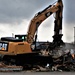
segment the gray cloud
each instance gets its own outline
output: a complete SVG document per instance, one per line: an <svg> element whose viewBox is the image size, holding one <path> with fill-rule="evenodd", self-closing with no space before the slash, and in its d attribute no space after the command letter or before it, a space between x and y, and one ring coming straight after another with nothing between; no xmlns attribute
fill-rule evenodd
<svg viewBox="0 0 75 75"><path fill-rule="evenodd" d="M28 19L32 18L35 14L36 13L40 11L49 5L55 2L56 1L58 0L0 0L0 23L7 23L20 22L24 19ZM75 5L75 0L68 0L68 3L67 0L65 0L64 2L63 0L64 6L64 15L65 21L70 22L72 22L73 23L75 19L74 12L75 14L75 7L74 9Z"/></svg>
<svg viewBox="0 0 75 75"><path fill-rule="evenodd" d="M34 13L42 8L47 5L47 3L51 2L49 0L45 1L47 0L0 0L0 22L5 23L9 23L16 22L16 21L20 22L21 20L26 18L27 19L31 18L34 14ZM51 1L52 1L53 0L51 0Z"/></svg>
<svg viewBox="0 0 75 75"><path fill-rule="evenodd" d="M74 16L75 12L75 0L67 0L69 1L65 0L64 3L64 17L66 22L69 23L75 23L75 14Z"/></svg>

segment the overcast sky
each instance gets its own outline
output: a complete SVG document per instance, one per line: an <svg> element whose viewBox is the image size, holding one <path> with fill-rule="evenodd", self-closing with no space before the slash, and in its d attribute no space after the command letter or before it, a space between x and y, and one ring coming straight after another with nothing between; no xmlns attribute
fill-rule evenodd
<svg viewBox="0 0 75 75"><path fill-rule="evenodd" d="M12 33L17 34L26 34L28 29L29 24L31 20L34 16L35 14L44 9L48 6L52 4L58 0L0 0L0 37L7 36L12 36ZM63 6L64 4L63 13L63 28L62 30L63 36L62 38L64 42L73 42L74 40L74 34L75 18L75 0L63 0ZM38 41L51 41L53 40L52 37L54 33L54 19L53 15L51 16L42 23L38 29Z"/></svg>

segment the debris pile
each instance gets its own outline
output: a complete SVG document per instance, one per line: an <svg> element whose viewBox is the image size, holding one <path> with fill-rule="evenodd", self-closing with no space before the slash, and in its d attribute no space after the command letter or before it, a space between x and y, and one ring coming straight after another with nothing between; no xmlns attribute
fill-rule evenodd
<svg viewBox="0 0 75 75"><path fill-rule="evenodd" d="M56 47L56 48L52 50L46 49L48 50L45 49L44 51L43 49L39 52L42 52L40 54L44 56L51 56L53 61L51 62L53 63L47 63L47 64L43 66L39 66L40 71L75 71L75 50L73 49L75 49L73 45L74 44L70 45L72 44L65 44L64 46ZM48 47L47 46L47 48L48 48Z"/></svg>
<svg viewBox="0 0 75 75"><path fill-rule="evenodd" d="M10 65L6 65L2 62L0 62L0 72L8 72L12 71L10 72L15 71L22 71L23 69L23 67L22 66Z"/></svg>

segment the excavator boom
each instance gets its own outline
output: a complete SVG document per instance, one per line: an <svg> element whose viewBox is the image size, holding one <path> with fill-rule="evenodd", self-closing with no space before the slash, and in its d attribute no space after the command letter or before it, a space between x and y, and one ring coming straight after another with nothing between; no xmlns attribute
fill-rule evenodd
<svg viewBox="0 0 75 75"><path fill-rule="evenodd" d="M34 43L33 42L34 36L37 30L37 29L41 23L51 15L56 12L60 10L60 17L62 14L62 10L59 9L63 9L63 5L62 0L58 0L56 4L54 5L50 5L42 11L37 13L31 21L29 26L27 38L27 42L30 44Z"/></svg>

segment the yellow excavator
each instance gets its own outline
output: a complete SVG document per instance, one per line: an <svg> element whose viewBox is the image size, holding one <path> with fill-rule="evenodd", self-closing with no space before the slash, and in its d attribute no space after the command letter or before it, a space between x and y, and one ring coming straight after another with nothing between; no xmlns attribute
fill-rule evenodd
<svg viewBox="0 0 75 75"><path fill-rule="evenodd" d="M46 60L44 60L43 56L41 59L40 57L39 59L38 54L37 52L33 52L31 48L31 46L34 41L35 34L37 30L37 29L41 23L51 15L54 13L56 14L55 19L54 34L53 38L54 38L53 42L58 43L58 42L62 42L61 37L62 37L62 33L60 33L62 30L62 19L63 5L62 0L58 0L55 4L49 5L48 7L41 11L36 14L31 21L29 27L28 32L26 38L24 37L26 36L24 36L20 38L17 36L15 37L17 38L11 37L2 37L0 41L0 59L2 63L2 61L6 64L11 64L9 63L23 66L26 64L31 64L36 63L34 64L41 62L42 59L42 63L43 62L47 60L45 57ZM21 40L25 38L27 40ZM49 58L48 60L50 60Z"/></svg>

